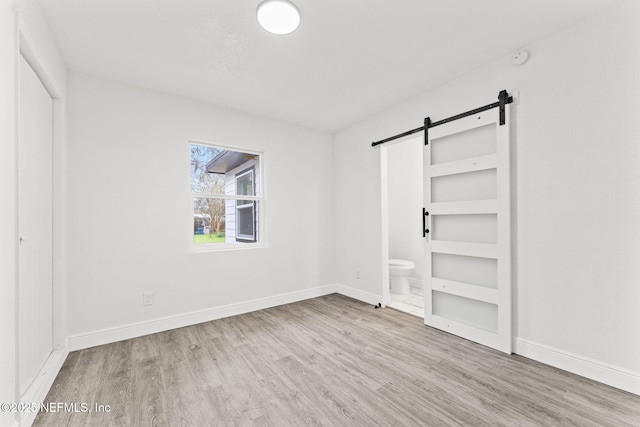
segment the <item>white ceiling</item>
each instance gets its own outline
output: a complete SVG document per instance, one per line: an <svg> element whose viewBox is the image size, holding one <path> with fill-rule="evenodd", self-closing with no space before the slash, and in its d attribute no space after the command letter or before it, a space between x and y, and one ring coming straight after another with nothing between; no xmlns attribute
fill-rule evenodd
<svg viewBox="0 0 640 427"><path fill-rule="evenodd" d="M201 100L325 131L334 132L443 83L452 78L497 59L594 14L619 0L294 0L301 13L302 21L297 31L287 36L271 35L260 28L255 17L258 0L38 0L68 67L86 73Z"/></svg>

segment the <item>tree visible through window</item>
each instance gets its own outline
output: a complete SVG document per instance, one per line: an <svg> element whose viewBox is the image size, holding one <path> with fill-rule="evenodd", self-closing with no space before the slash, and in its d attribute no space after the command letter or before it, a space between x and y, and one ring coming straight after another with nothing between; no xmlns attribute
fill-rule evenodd
<svg viewBox="0 0 640 427"><path fill-rule="evenodd" d="M209 145L190 143L190 183L193 202L193 244L197 246L215 244L238 244L255 243L259 241L259 210L261 198L260 187L260 154L252 153Z"/></svg>

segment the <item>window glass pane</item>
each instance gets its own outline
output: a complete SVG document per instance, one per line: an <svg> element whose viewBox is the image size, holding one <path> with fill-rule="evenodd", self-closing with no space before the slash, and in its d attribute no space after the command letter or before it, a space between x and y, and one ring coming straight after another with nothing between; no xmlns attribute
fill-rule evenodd
<svg viewBox="0 0 640 427"><path fill-rule="evenodd" d="M210 244L231 244L254 243L258 241L258 210L259 202L248 200L239 200L219 198L194 198L193 241L195 245Z"/></svg>
<svg viewBox="0 0 640 427"><path fill-rule="evenodd" d="M254 195L258 194L254 176L254 169L258 162L259 155L210 146L195 144L190 145L191 192L196 193L218 195L228 194L233 195Z"/></svg>
<svg viewBox="0 0 640 427"><path fill-rule="evenodd" d="M193 239L194 244L198 245L203 244L211 244L226 243L226 238L225 226L226 221L225 212L225 199L199 198L194 198Z"/></svg>

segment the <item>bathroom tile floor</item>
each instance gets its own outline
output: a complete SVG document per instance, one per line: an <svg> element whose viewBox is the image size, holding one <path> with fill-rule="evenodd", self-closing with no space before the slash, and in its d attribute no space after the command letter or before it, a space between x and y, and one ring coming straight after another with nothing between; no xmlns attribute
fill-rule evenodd
<svg viewBox="0 0 640 427"><path fill-rule="evenodd" d="M411 286L409 294L403 295L390 292L390 302L388 306L391 308L411 314L415 316L423 318L424 316L424 293L423 289Z"/></svg>

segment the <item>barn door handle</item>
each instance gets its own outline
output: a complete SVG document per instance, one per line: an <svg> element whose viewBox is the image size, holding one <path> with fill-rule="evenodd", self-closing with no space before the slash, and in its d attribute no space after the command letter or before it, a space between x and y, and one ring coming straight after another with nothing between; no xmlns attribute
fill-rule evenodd
<svg viewBox="0 0 640 427"><path fill-rule="evenodd" d="M423 233L423 238L427 237L426 236L430 231L427 227L427 218L430 212L426 211L426 208L423 208L423 213L422 217L423 227L422 225Z"/></svg>

